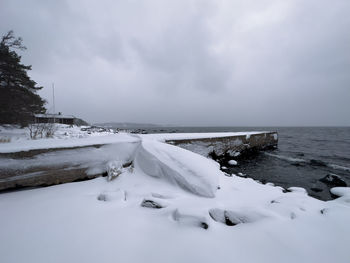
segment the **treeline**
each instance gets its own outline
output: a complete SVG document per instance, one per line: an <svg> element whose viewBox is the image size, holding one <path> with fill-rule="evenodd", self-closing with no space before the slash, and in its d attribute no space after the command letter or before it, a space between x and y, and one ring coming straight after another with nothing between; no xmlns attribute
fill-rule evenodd
<svg viewBox="0 0 350 263"><path fill-rule="evenodd" d="M33 119L34 114L47 112L44 106L45 102L37 93L37 91L43 88L39 86L38 87L36 82L31 79L28 75L28 71L32 69L30 65L23 65L21 62L21 56L18 55L16 51L27 49L22 43L22 39L19 37L15 37L13 31L10 31L2 37L0 44L0 124L20 124L24 126L31 122Z"/></svg>

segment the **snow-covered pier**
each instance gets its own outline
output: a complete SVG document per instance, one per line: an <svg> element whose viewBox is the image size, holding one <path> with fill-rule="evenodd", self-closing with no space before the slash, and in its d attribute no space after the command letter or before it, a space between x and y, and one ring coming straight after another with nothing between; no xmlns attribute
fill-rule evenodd
<svg viewBox="0 0 350 263"><path fill-rule="evenodd" d="M95 137L60 139L48 139L0 144L0 190L11 189L21 187L45 186L95 178L107 174L110 161L123 159L123 167L131 165L142 141L156 141L175 145L206 157L211 153L218 155L228 154L234 156L246 150L255 149L260 150L269 147L276 147L278 142L277 132L240 132L236 133L189 133L133 135L121 133Z"/></svg>
<svg viewBox="0 0 350 263"><path fill-rule="evenodd" d="M214 153L219 156L227 153L228 154L234 157L236 154L241 153L247 150L262 150L268 148L272 148L277 147L278 143L278 136L277 132L249 132L245 133L237 133L233 135L227 134L227 136L215 136L215 134L208 134L198 138L181 138L181 136L172 139L170 138L166 140L166 142L180 147L202 155L208 157L209 154Z"/></svg>

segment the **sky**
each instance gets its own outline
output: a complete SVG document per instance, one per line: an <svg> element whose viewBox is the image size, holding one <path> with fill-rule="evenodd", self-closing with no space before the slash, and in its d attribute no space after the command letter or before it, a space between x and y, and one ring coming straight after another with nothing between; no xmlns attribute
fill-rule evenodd
<svg viewBox="0 0 350 263"><path fill-rule="evenodd" d="M44 88L38 93L48 101L46 107L52 113L52 82L55 86L55 107L57 112L82 118L90 123L107 122L131 122L194 126L350 126L350 0L215 0L211 1L179 0L122 0L77 0L73 1L29 0L0 0L0 31L1 35L12 29L16 36L21 36L27 50L21 53L23 63L32 65L31 78Z"/></svg>

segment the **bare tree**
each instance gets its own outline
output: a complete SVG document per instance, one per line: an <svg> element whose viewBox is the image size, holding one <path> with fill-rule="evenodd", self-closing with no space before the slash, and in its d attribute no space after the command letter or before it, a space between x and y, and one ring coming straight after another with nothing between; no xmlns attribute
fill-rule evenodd
<svg viewBox="0 0 350 263"><path fill-rule="evenodd" d="M56 128L55 123L51 122L47 123L30 123L27 127L29 131L29 134L31 139L48 138L53 137L54 133L56 132Z"/></svg>

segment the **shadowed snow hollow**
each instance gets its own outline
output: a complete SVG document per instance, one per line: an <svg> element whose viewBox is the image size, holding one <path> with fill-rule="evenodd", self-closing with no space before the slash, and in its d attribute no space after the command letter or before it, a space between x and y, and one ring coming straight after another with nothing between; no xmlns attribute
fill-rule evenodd
<svg viewBox="0 0 350 263"><path fill-rule="evenodd" d="M200 196L209 197L214 197L217 189L219 177L222 172L218 169L217 165L214 161L178 147L159 142L143 140L135 159L136 166L148 175L159 178L164 178L172 183L176 184L182 188Z"/></svg>

